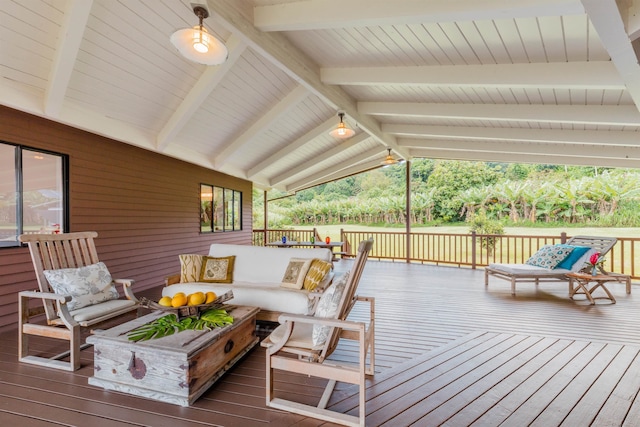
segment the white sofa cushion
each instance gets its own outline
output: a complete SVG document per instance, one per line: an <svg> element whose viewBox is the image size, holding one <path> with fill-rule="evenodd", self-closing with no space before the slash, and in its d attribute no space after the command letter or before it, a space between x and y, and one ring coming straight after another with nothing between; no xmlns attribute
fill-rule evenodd
<svg viewBox="0 0 640 427"><path fill-rule="evenodd" d="M326 248L280 248L242 245L220 244L211 244L208 256L223 257L232 255L236 256L234 268L234 282L267 283L280 283L291 258L316 258L331 262L332 258L331 250Z"/></svg>
<svg viewBox="0 0 640 427"><path fill-rule="evenodd" d="M188 283L174 284L163 288L162 296L172 296L179 292L183 292L187 295L199 291L203 292L212 291L220 296L232 289L234 297L228 304L259 307L264 310L307 315L312 313L314 302L309 296L309 292L302 290L294 290L280 287L280 283L258 283L236 282L232 284L210 283L197 282L195 283Z"/></svg>

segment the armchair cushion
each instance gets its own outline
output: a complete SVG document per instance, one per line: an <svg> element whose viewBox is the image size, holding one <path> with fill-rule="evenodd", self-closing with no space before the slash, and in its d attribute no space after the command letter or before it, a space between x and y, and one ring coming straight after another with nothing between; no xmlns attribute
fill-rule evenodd
<svg viewBox="0 0 640 427"><path fill-rule="evenodd" d="M559 264L573 251L573 248L567 247L564 245L545 245L527 260L525 264L551 269L555 268Z"/></svg>
<svg viewBox="0 0 640 427"><path fill-rule="evenodd" d="M324 318L337 318L338 314L339 304L349 276L349 272L347 272L332 284L323 294L320 299L316 308L315 317ZM314 346L322 345L326 341L331 330L332 327L320 325L314 325L312 335L312 342Z"/></svg>
<svg viewBox="0 0 640 427"><path fill-rule="evenodd" d="M200 281L201 270L202 272L203 255L197 254L181 254L179 256L181 268L180 281L181 283L196 282Z"/></svg>
<svg viewBox="0 0 640 427"><path fill-rule="evenodd" d="M211 257L207 256L203 257L202 268L200 278L200 282L211 283L233 283L233 275L235 256L231 256L223 257Z"/></svg>
<svg viewBox="0 0 640 427"><path fill-rule="evenodd" d="M308 271L313 259L297 258L291 258L283 276L281 285L282 287L296 289L302 289L303 287L305 277Z"/></svg>
<svg viewBox="0 0 640 427"><path fill-rule="evenodd" d="M106 301L120 298L118 292L115 286L112 282L112 277L103 261L83 267L51 270L44 270L43 272L47 280L56 293L62 295L71 295L72 299L67 304L69 310L74 310Z"/></svg>

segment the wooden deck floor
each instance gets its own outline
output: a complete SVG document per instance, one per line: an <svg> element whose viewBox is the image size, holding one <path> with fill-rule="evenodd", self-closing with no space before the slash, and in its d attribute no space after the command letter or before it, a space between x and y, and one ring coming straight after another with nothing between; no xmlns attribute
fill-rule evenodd
<svg viewBox="0 0 640 427"><path fill-rule="evenodd" d="M365 269L358 293L376 297L376 340L377 374L369 383L367 398L367 425L415 426L580 425L640 425L640 402L637 397L640 386L640 302L635 286L631 295L625 294L623 284L609 286L618 301L615 305L600 301L595 307L569 299L565 284L519 285L516 297L511 297L508 282L493 280L487 289L483 283L483 271L370 261ZM3 345L0 349L0 426L88 425L94 426L195 426L200 425L241 426L330 426L322 422L264 407L264 350L257 347L196 402L192 407L186 408L103 390L86 383L93 370L92 349L83 350L83 368L71 373L17 363L17 332L1 334ZM276 392L285 395L294 394L312 403L321 395L323 382L301 376L280 374ZM353 409L352 387L342 386L331 401L332 407L347 412ZM353 360L353 349L343 344L332 357ZM42 352L56 351L55 345L43 340L37 344ZM349 268L350 262L340 261L336 266L337 274ZM352 317L357 320L362 314L356 309Z"/></svg>

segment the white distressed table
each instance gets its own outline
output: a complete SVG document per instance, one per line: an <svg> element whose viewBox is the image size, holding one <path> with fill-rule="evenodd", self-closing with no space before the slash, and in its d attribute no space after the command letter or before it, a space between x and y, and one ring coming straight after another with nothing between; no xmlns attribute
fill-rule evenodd
<svg viewBox="0 0 640 427"><path fill-rule="evenodd" d="M228 311L234 318L233 324L210 331L187 330L166 337L135 343L126 338L128 332L167 314L159 310L86 338L87 342L94 345L94 375L88 379L89 384L105 388L183 406L189 406L251 349L257 344L258 339L255 334L257 307L231 306Z"/></svg>

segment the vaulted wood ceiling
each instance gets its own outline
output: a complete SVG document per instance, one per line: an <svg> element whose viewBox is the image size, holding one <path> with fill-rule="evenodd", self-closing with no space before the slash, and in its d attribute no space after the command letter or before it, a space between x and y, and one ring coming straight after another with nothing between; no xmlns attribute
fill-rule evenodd
<svg viewBox="0 0 640 427"><path fill-rule="evenodd" d="M0 0L0 104L253 181L261 188L276 188L290 192L379 166L389 147L398 158L433 158L626 167L640 167L640 41L640 0L395 0L195 0L207 6L210 14L204 25L227 44L230 54L225 64L209 67L187 61L176 52L168 38L175 30L197 24L190 0ZM352 138L340 141L327 134L338 123L337 110L346 111L345 122L357 132Z"/></svg>

